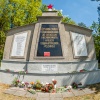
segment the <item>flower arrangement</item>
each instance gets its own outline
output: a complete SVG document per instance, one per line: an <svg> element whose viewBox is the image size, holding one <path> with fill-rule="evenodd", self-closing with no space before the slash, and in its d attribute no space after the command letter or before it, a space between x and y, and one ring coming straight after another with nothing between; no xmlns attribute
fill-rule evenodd
<svg viewBox="0 0 100 100"><path fill-rule="evenodd" d="M20 88L24 88L25 86L25 82L21 81L23 82L20 81L18 85Z"/></svg>
<svg viewBox="0 0 100 100"><path fill-rule="evenodd" d="M41 90L42 86L43 86L40 81L36 81L36 83L32 85L33 87L33 89Z"/></svg>
<svg viewBox="0 0 100 100"><path fill-rule="evenodd" d="M17 87L20 82L16 76L12 83L13 86Z"/></svg>
<svg viewBox="0 0 100 100"><path fill-rule="evenodd" d="M52 89L54 89L54 85L51 83L44 85L41 89L42 92L51 92Z"/></svg>
<svg viewBox="0 0 100 100"><path fill-rule="evenodd" d="M60 93L68 91L69 91L69 93L72 88L76 89L80 86L82 86L82 85L81 81L78 85L76 82L71 83L73 84L71 85L70 85L62 87L58 87L56 86L57 82L57 80L53 79L52 78L52 83L47 83L47 81L44 85L44 83L37 80L38 81L34 82L33 81L29 83L29 82L20 81L18 78L15 78L12 83L13 85L14 86L15 86L26 89L27 91L33 94L35 94L37 90L38 93L38 91L41 92L48 93L46 92L51 93Z"/></svg>

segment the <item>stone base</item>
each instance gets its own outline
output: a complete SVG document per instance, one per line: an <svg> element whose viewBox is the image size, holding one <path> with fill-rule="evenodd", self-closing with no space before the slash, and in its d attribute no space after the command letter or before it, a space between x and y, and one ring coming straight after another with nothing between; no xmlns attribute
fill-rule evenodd
<svg viewBox="0 0 100 100"><path fill-rule="evenodd" d="M100 82L100 77L99 79L100 71L100 70L96 70L98 69L98 64L97 60L95 60L93 61L74 62L54 62L56 63L48 62L50 63L44 62L26 62L10 61L2 61L1 65L0 76L0 82L8 84L11 84L13 80L15 77L19 77L21 81L29 82L39 80L42 82L46 83L47 82L52 82L52 79L56 79L58 81L57 84L59 86L65 85L69 85L73 83L73 82L80 83L80 81L83 85L83 86L88 84L92 84ZM25 71L26 71L27 69L28 73L24 75L23 73L23 75L19 75L19 73L15 71ZM87 72L83 72L71 73L74 71L78 71L82 70L83 69L89 70ZM15 72L8 72L4 70L7 69L12 70Z"/></svg>
<svg viewBox="0 0 100 100"><path fill-rule="evenodd" d="M45 62L29 62L13 61L2 61L1 64L1 70L10 69L10 70L19 71L24 71L26 70L30 73L48 73L46 74L51 73L51 74L54 73L70 73L74 71L79 71L83 69L85 69L89 71L96 70L98 69L98 61L96 60L92 60L94 61L90 61L74 62L54 62L56 63L52 62L47 62L49 63ZM43 67L44 66L46 67Z"/></svg>
<svg viewBox="0 0 100 100"><path fill-rule="evenodd" d="M62 73L52 74L47 74L37 73L39 74L35 73L29 73L21 75L18 74L20 73L14 72L7 72L0 70L0 82L8 84L11 84L15 77L18 77L20 81L29 82L36 82L36 80L40 80L42 82L47 83L45 82L50 82L51 84L52 80L52 79L56 79L57 81L57 86L70 85L74 82L79 83L81 82L82 83L82 87L83 86L91 84L98 83L100 82L100 75L99 77L100 73L100 70L93 71L87 72L70 73L66 73L60 74Z"/></svg>

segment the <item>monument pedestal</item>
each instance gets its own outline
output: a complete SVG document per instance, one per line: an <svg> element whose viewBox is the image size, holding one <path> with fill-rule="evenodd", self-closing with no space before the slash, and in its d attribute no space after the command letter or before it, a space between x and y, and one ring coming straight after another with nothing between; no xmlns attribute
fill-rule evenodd
<svg viewBox="0 0 100 100"><path fill-rule="evenodd" d="M85 72L71 73L47 73L49 74L45 73L28 73L19 75L19 73L17 72L6 72L2 70L0 70L0 82L7 84L11 84L15 77L18 77L20 81L28 82L32 82L32 81L36 82L38 80L41 82L47 83L46 82L50 83L49 82L51 83L52 79L56 79L57 80L57 84L58 88L59 86L70 85L74 82L79 83L81 82L83 87L86 85L98 83L100 82L100 78L99 76L100 74L100 70L90 71Z"/></svg>
<svg viewBox="0 0 100 100"><path fill-rule="evenodd" d="M78 72L83 69L87 70L88 71L97 70L98 68L98 61L96 60L92 61L88 61L76 62L29 62L13 61L2 61L2 65L1 70L5 70L7 69L15 71L23 71L27 70L29 74L30 73L47 73L45 74L52 73L50 74L57 73L63 73L61 74L66 73L71 73L75 71L79 71Z"/></svg>

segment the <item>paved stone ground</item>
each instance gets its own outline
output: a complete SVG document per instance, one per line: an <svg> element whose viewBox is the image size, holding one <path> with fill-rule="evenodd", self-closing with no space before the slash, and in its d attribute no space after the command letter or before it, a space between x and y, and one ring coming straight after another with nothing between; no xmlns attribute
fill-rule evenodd
<svg viewBox="0 0 100 100"><path fill-rule="evenodd" d="M37 92L36 94L32 94L25 90L26 89L15 87L13 87L8 89L3 93L5 93L14 95L28 97L35 98L37 100L64 100L62 99L68 97L79 96L89 94L96 92L97 91L92 91L91 89L87 88L81 90L79 89L73 89L69 92L57 93L45 93Z"/></svg>

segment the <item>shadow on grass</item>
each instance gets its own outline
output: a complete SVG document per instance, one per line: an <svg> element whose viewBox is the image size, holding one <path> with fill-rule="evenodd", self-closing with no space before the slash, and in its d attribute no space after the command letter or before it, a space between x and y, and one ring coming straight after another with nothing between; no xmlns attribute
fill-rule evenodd
<svg viewBox="0 0 100 100"><path fill-rule="evenodd" d="M89 88L96 91L96 93L100 93L100 83L98 83L96 84L90 85Z"/></svg>

